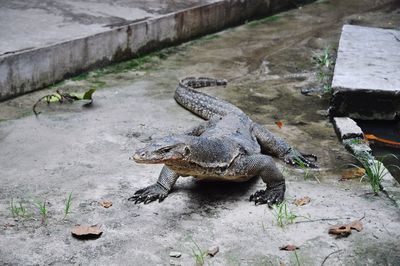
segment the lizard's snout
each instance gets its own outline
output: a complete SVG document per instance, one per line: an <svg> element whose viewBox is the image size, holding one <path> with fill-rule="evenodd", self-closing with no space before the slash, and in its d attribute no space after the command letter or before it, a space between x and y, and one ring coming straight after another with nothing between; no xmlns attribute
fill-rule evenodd
<svg viewBox="0 0 400 266"><path fill-rule="evenodd" d="M132 160L136 162L140 162L145 158L143 157L147 154L144 152L136 152L131 158L130 156L130 160Z"/></svg>

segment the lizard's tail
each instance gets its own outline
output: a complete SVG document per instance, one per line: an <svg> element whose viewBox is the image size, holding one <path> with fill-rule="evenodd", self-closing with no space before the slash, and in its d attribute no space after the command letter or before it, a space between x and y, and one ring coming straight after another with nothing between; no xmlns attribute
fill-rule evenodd
<svg viewBox="0 0 400 266"><path fill-rule="evenodd" d="M208 120L215 116L224 116L229 113L243 113L240 109L233 105L225 101L201 92L196 90L196 89L204 87L213 86L222 86L227 84L227 81L223 79L216 79L203 77L197 78L192 77L188 77L181 80L175 92L175 99L180 105L204 119Z"/></svg>

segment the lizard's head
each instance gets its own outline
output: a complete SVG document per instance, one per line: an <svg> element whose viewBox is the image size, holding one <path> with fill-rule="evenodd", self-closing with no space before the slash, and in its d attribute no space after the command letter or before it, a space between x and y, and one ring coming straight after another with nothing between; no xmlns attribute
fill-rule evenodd
<svg viewBox="0 0 400 266"><path fill-rule="evenodd" d="M156 140L145 147L141 149L137 150L131 159L138 163L153 164L163 164L185 160L189 156L190 152L190 147L186 144L184 139L180 137L173 136L169 136L164 138Z"/></svg>

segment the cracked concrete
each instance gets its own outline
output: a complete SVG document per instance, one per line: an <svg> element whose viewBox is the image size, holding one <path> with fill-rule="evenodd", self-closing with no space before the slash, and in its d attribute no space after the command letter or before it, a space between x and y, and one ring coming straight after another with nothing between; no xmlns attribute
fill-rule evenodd
<svg viewBox="0 0 400 266"><path fill-rule="evenodd" d="M385 195L372 196L369 184L358 180L340 181L342 169L355 162L338 140L325 112L329 104L329 97L304 97L299 89L317 84L312 56L321 53L328 44L336 48L343 22L371 26L400 27L399 6L396 1L323 1L197 40L153 56L138 66L124 69L114 66L108 70L97 70L74 80L68 80L51 88L0 103L0 164L2 185L0 191L0 264L11 265L194 265L194 242L203 250L216 244L221 251L213 258L205 258L206 264L221 265L297 265L296 256L293 252L280 251L278 247L290 243L301 247L296 253L301 265L319 265L327 258L325 265L397 265L399 261L400 212ZM283 228L278 227L273 212L264 206L254 206L248 200L249 195L265 186L258 178L242 184L196 182L190 178L181 178L170 196L162 204L136 205L126 200L134 191L155 181L162 166L136 164L128 160L135 150L153 138L184 130L202 121L174 103L172 96L178 79L188 75L228 78L229 84L224 88L210 88L205 91L233 103L244 110L254 120L264 125L302 151L317 153L320 169L307 172L277 162L287 180L286 204L299 218ZM92 108L83 108L80 104L40 106L41 115L37 118L30 112L33 102L58 88L68 91L83 91L92 86L97 87ZM89 241L79 241L71 237L70 230L75 224L100 224L104 231L100 239ZM330 226L362 218L364 229L338 240L327 233ZM15 221L10 212L10 200L28 208L34 219ZM41 225L39 212L32 203L38 199L47 201L48 211L47 226ZM72 212L63 220L65 200L71 191L73 195ZM310 204L299 207L292 204L293 200L304 196L312 197ZM113 206L106 210L97 203L103 199L112 200ZM182 252L181 258L169 258L170 251ZM275 125L277 121L284 122L281 130Z"/></svg>

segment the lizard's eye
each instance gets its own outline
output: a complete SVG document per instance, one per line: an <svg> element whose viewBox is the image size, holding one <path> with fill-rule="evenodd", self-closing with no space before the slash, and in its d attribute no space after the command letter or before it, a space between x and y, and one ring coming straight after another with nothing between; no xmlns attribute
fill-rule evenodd
<svg viewBox="0 0 400 266"><path fill-rule="evenodd" d="M171 147L165 147L160 149L159 148L158 152L163 153L167 153L173 148Z"/></svg>
<svg viewBox="0 0 400 266"><path fill-rule="evenodd" d="M184 151L185 155L189 155L190 153L190 148L186 146L184 149Z"/></svg>

